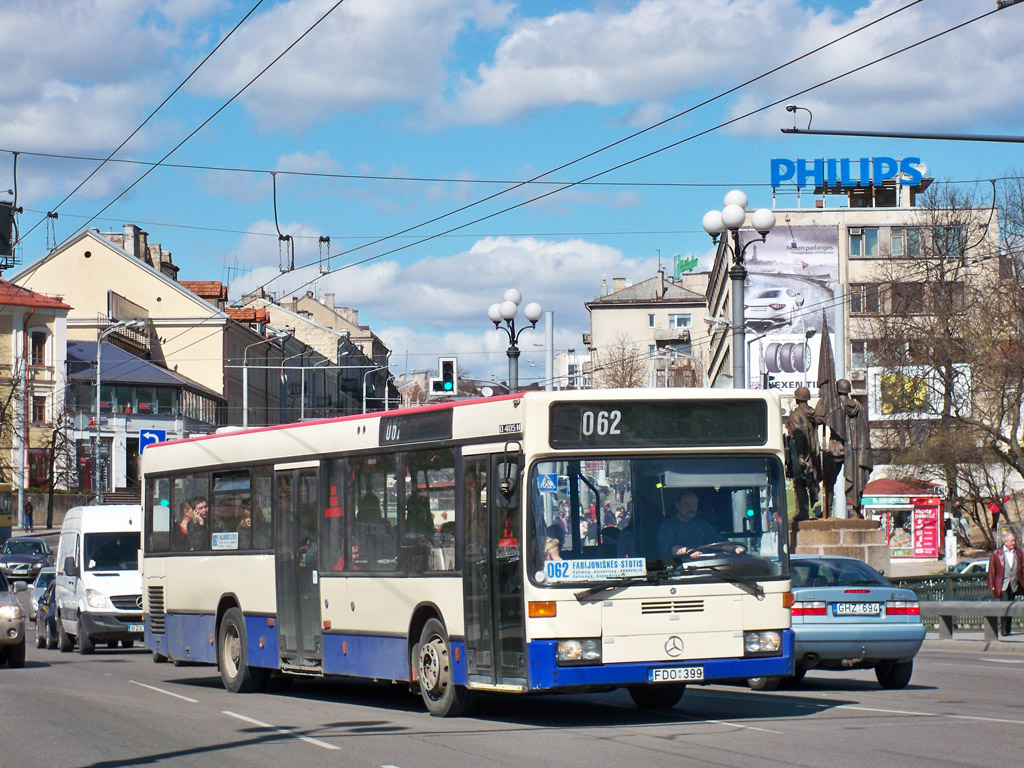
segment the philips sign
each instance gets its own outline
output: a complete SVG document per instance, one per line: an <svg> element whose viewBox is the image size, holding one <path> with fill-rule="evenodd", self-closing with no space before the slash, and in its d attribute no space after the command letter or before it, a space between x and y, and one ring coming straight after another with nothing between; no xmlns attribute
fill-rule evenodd
<svg viewBox="0 0 1024 768"><path fill-rule="evenodd" d="M841 187L868 186L901 175L901 183L914 187L922 181L922 173L918 168L921 158L909 157L899 160L887 157L875 157L856 160L847 158L813 159L771 159L771 186L777 187L790 180L798 187L810 186L823 187L837 184Z"/></svg>

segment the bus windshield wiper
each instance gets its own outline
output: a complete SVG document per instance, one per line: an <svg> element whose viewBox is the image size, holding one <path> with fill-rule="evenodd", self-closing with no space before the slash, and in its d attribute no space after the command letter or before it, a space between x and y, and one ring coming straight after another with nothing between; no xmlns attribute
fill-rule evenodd
<svg viewBox="0 0 1024 768"><path fill-rule="evenodd" d="M623 577L613 581L609 581L593 586L574 595L579 602L600 593L624 587L637 582L647 582L651 584L660 583L661 579L670 575L678 569L674 566L662 567L664 568L653 569L644 574Z"/></svg>
<svg viewBox="0 0 1024 768"><path fill-rule="evenodd" d="M694 573L700 571L705 571L711 573L723 581L739 586L753 595L759 600L763 600L765 595L764 589L757 581L738 578L730 574L721 566L709 564L703 565L697 563L689 564L683 563L680 568L681 572L686 573Z"/></svg>

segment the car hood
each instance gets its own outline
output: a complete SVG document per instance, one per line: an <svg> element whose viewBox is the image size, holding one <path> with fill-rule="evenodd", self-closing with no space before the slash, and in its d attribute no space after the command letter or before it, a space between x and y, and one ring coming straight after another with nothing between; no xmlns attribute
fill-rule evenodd
<svg viewBox="0 0 1024 768"><path fill-rule="evenodd" d="M10 553L8 554L0 554L0 562L7 563L24 563L35 564L37 563L48 564L48 556L44 554L33 555L31 554L22 554Z"/></svg>

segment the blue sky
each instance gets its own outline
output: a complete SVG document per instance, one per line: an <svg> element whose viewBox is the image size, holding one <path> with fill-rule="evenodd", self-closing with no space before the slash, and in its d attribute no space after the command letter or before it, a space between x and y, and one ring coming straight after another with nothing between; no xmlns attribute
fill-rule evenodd
<svg viewBox="0 0 1024 768"><path fill-rule="evenodd" d="M794 123L782 104L697 138L689 137L782 98L813 110L815 128L1019 134L1024 101L1018 73L1024 70L1024 7L1013 7L791 100L787 97L996 8L994 0L877 0L873 2L644 0L638 1L347 0L165 162L206 168L158 168L103 212L146 168L112 162L57 208L98 163L42 155L106 157L150 114L255 4L256 0L6 0L0 34L6 69L0 81L0 194L14 186L12 151L16 151L23 265L41 259L55 238L40 221L56 208L55 239L61 242L85 224L105 231L136 222L173 255L182 279L228 281L232 300L259 285L280 296L299 291L333 292L393 348L393 370L433 368L437 355L458 355L462 372L504 378L506 342L486 319L486 308L512 286L555 313L556 349L579 348L588 319L583 304L598 295L602 278L647 279L677 252L707 259L711 242L700 229L700 219L732 186L745 189L753 207L770 206L769 161L774 157L920 156L936 179L964 181L1010 175L1023 167L1020 145L783 136L778 130ZM230 39L115 157L150 162L159 160L221 107L334 5L335 0L264 1ZM489 182L526 180L609 145L905 6L893 16L763 80L544 178L572 182L630 163L595 180L613 184L581 185L520 205L557 187L532 183L457 213L458 209L511 186ZM278 226L296 241L296 271L281 273L270 170L277 170ZM543 375L542 332L522 337L521 382ZM331 272L321 275L319 237L331 237ZM415 181L350 177L379 176L462 181ZM797 204L791 192L778 198L780 208ZM367 243L413 227L409 235Z"/></svg>

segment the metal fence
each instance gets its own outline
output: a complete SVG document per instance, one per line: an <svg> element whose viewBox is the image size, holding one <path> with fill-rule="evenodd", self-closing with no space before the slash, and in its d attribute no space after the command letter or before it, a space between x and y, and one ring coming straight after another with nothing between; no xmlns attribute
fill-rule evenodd
<svg viewBox="0 0 1024 768"><path fill-rule="evenodd" d="M985 575L964 577L956 574L941 573L929 576L890 579L894 586L912 589L920 601L981 601L992 600L992 594L988 587ZM983 619L978 617L958 617L954 626L958 629L983 629ZM922 615L922 622L931 629L938 628L938 617ZM1024 625L1024 620L1015 617L1012 626L1019 631Z"/></svg>

